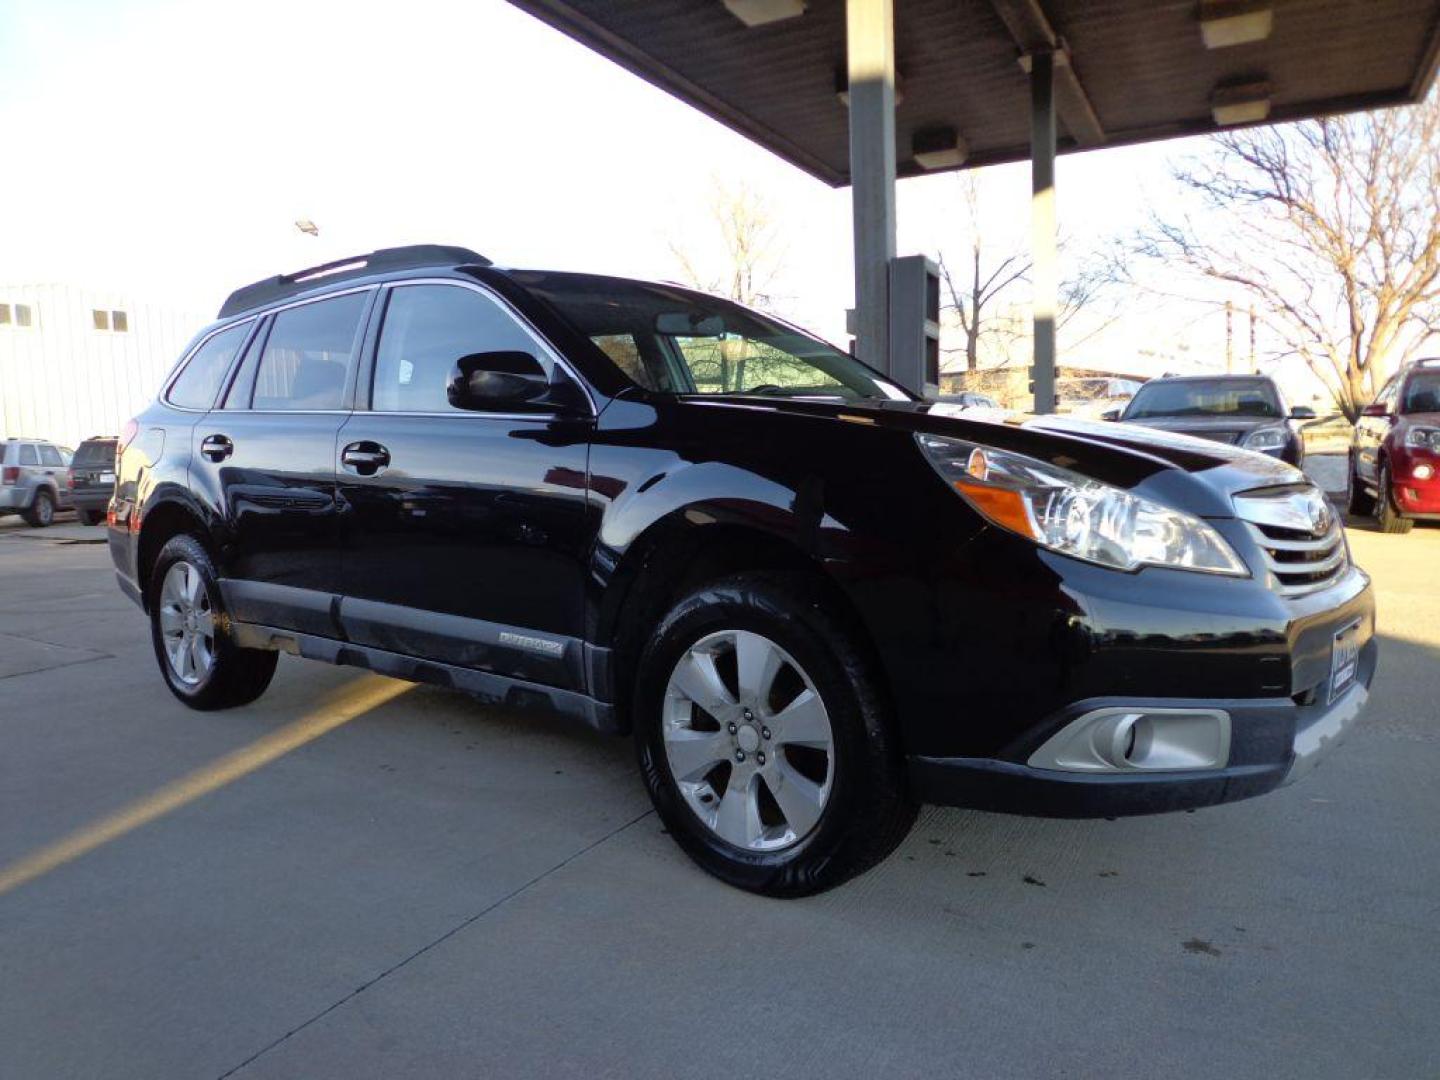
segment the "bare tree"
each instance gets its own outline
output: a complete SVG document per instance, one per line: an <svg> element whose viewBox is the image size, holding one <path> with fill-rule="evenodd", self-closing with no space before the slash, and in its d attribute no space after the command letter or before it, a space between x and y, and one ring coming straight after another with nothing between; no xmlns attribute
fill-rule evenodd
<svg viewBox="0 0 1440 1080"><path fill-rule="evenodd" d="M986 235L978 178L973 172L959 177L968 235L963 257L951 261L942 253L936 258L946 295L945 310L954 311L965 339L966 370L977 371L982 340L998 338L1015 339L1024 336L1024 316L1017 320L1017 310L1022 306L1021 288L1029 284L1032 261L1028 247L998 243ZM1060 281L1056 328L1063 333L1082 311L1092 311L1114 281L1111 261L1084 254L1073 260L1077 267ZM1070 348L1097 334L1113 321L1113 315L1099 319L1078 339L1065 342ZM1059 246L1062 255L1073 254L1072 245L1063 239Z"/></svg>
<svg viewBox="0 0 1440 1080"><path fill-rule="evenodd" d="M1436 330L1440 308L1440 106L1433 100L1418 106L1270 128L1249 129L1213 137L1213 154L1177 168L1177 179L1200 199L1207 213L1177 222L1155 222L1140 251L1163 261L1170 275L1177 269L1253 297L1262 323L1279 343L1279 354L1299 356L1330 390L1341 410L1352 420L1396 365L1411 357Z"/></svg>
<svg viewBox="0 0 1440 1080"><path fill-rule="evenodd" d="M967 371L977 370L981 339L1005 332L1010 323L998 314L999 300L1011 287L1028 280L1031 261L1024 248L999 248L985 238L978 179L974 173L965 173L959 177L960 195L964 205L968 240L963 256L951 263L942 252L937 259L940 275L948 297L947 309L955 312L964 336Z"/></svg>
<svg viewBox="0 0 1440 1080"><path fill-rule="evenodd" d="M768 203L762 195L743 182L731 186L716 180L709 205L714 230L699 247L671 239L669 245L685 279L696 288L726 296L744 305L767 310L773 308L776 300L772 290L783 269L784 255L779 225Z"/></svg>

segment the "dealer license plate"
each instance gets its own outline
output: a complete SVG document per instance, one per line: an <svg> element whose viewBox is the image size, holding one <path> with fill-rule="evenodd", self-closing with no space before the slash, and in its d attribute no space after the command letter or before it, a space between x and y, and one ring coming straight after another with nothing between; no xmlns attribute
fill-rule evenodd
<svg viewBox="0 0 1440 1080"><path fill-rule="evenodd" d="M1359 651L1362 641L1361 637L1362 621L1357 621L1336 632L1333 639L1329 699L1332 703L1354 684L1357 676Z"/></svg>

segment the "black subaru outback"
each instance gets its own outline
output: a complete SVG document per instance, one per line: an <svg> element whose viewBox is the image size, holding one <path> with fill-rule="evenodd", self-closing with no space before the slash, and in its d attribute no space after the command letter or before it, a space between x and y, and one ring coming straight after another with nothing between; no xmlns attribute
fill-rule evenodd
<svg viewBox="0 0 1440 1080"><path fill-rule="evenodd" d="M149 614L159 670L179 699L201 710L246 704L266 689L281 651L465 690L488 702L553 709L636 741L641 774L663 822L696 862L731 884L778 896L828 888L882 859L906 832L921 801L1041 815L1109 816L1195 808L1265 793L1312 766L1362 711L1376 665L1372 593L1324 496L1290 465L1225 445L1110 423L942 415L854 359L788 324L680 287L580 274L501 269L464 248L392 249L238 289L122 437L109 540L121 587Z"/></svg>

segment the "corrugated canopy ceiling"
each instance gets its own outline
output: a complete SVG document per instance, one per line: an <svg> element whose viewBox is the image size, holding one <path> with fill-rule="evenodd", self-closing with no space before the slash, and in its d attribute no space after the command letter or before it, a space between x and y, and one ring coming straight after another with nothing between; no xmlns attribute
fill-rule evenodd
<svg viewBox="0 0 1440 1080"><path fill-rule="evenodd" d="M911 152L913 134L922 128L954 127L970 149L966 167L1023 159L1029 156L1029 89L1020 54L1058 39L1069 49L1069 69L1056 73L1061 151L1215 131L1211 100L1218 86L1269 83L1272 121L1412 102L1429 92L1440 48L1440 0L1273 0L1273 31L1262 41L1211 50L1202 41L1199 0L895 0L899 102L896 111L899 175L920 173ZM511 0L520 7L829 183L843 186L849 175L847 111L838 94L845 72L845 0L810 0L803 16L748 28L718 0Z"/></svg>

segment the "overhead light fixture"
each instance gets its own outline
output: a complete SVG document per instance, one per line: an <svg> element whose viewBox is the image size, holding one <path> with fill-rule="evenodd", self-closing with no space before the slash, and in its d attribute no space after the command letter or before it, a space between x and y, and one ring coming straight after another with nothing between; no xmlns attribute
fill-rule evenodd
<svg viewBox="0 0 1440 1080"><path fill-rule="evenodd" d="M917 130L912 136L912 153L914 161L923 169L934 170L960 167L968 157L968 147L955 128L941 126Z"/></svg>
<svg viewBox="0 0 1440 1080"><path fill-rule="evenodd" d="M296 227L302 233L313 236L318 236L319 232L318 226L312 221L308 219L301 219L294 222Z"/></svg>
<svg viewBox="0 0 1440 1080"><path fill-rule="evenodd" d="M1205 47L1212 50L1253 43L1267 39L1273 30L1273 6L1270 0L1200 0L1199 13L1202 37Z"/></svg>
<svg viewBox="0 0 1440 1080"><path fill-rule="evenodd" d="M1219 86L1214 91L1211 98L1212 114L1215 124L1222 127L1261 122L1269 117L1271 105L1271 85L1265 81L1252 81Z"/></svg>
<svg viewBox="0 0 1440 1080"><path fill-rule="evenodd" d="M748 27L756 27L804 15L806 8L805 0L721 0L728 11Z"/></svg>

